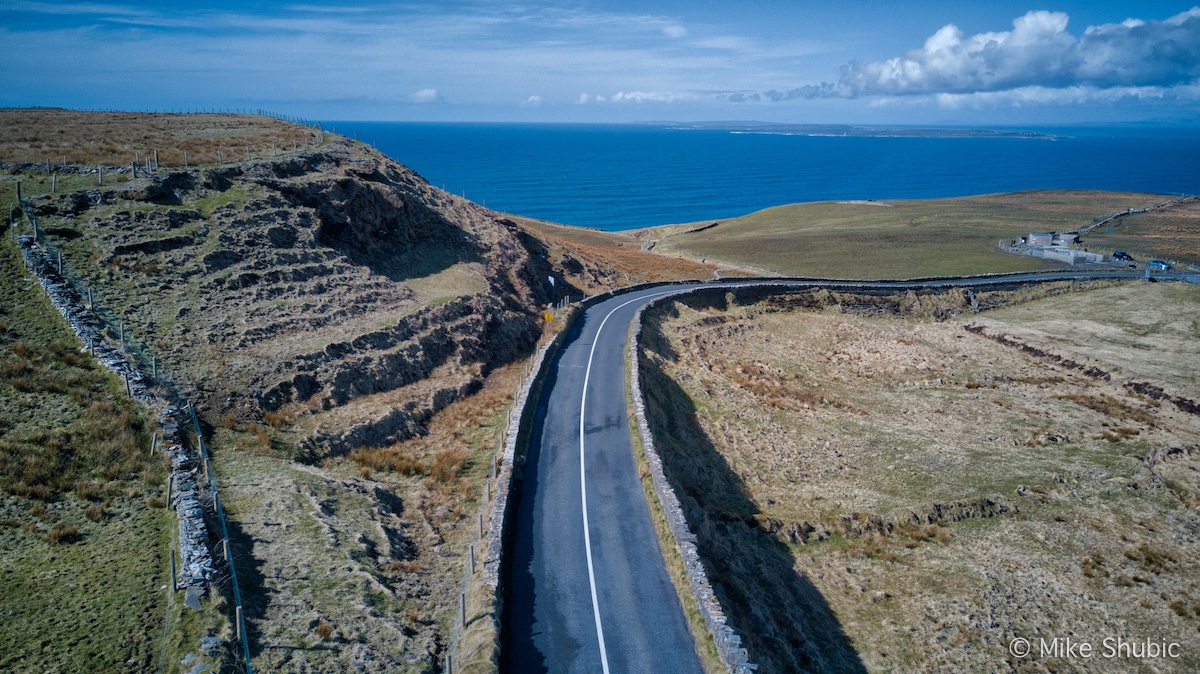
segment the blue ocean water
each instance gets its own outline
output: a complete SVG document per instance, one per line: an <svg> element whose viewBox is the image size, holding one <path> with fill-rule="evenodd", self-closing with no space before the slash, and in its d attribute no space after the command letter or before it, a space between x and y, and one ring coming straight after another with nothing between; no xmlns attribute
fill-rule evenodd
<svg viewBox="0 0 1200 674"><path fill-rule="evenodd" d="M1095 189L1177 194L1200 194L1200 129L1145 129L1113 128L1027 129L1055 135L1054 139L975 137L879 137L786 135L672 128L664 125L631 125L328 122L337 132L369 143L440 187L497 210L564 223L613 230L727 218L786 203L823 200L933 198L1035 189Z"/></svg>

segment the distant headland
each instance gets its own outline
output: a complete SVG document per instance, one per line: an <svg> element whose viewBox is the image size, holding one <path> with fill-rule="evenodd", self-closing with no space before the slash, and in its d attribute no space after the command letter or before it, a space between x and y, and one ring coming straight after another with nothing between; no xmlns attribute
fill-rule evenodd
<svg viewBox="0 0 1200 674"><path fill-rule="evenodd" d="M1010 138L1052 140L1061 137L1052 133L1015 129L945 128L890 126L861 126L834 124L798 124L745 121L688 122L687 123L657 122L651 124L684 130L723 130L733 133L845 137L982 138Z"/></svg>

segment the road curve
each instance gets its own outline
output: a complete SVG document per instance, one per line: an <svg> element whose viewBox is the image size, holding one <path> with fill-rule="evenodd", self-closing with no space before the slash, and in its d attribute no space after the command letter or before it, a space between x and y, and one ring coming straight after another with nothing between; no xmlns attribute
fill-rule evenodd
<svg viewBox="0 0 1200 674"><path fill-rule="evenodd" d="M505 597L502 631L501 670L509 672L657 672L701 672L679 599L665 569L633 457L626 401L627 340L630 324L638 309L654 299L706 287L772 286L893 289L977 286L1056 280L1131 277L1123 273L1085 272L1073 274L1039 273L897 282L786 280L749 283L714 283L652 287L617 295L591 305L574 326L558 356L545 366L546 380L533 420L527 456L513 506L510 544L502 572Z"/></svg>

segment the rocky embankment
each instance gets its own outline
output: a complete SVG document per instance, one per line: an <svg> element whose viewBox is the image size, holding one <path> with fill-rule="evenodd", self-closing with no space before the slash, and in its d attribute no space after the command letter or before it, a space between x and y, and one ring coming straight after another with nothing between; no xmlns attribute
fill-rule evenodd
<svg viewBox="0 0 1200 674"><path fill-rule="evenodd" d="M333 138L319 148L243 163L155 172L123 184L33 199L33 210L51 244L64 252L89 285L101 289L96 301L139 334L177 380L195 383L194 398L210 422L263 423L297 428L296 445L312 458L365 445L380 446L420 434L432 414L473 391L492 368L531 352L539 333L538 309L546 300L548 263L533 251L514 224L481 207L431 187L417 174L360 144Z"/></svg>

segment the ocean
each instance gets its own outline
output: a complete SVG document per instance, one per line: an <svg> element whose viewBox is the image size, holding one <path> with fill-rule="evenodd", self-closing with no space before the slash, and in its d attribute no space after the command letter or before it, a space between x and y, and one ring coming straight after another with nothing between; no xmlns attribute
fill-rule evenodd
<svg viewBox="0 0 1200 674"><path fill-rule="evenodd" d="M1177 194L1200 194L1200 129L1069 128L1030 128L1053 138L836 136L757 133L651 125L326 122L324 127L369 143L438 186L494 209L567 224L613 230L730 218L780 204L825 200L937 198L1034 189L1095 189Z"/></svg>

